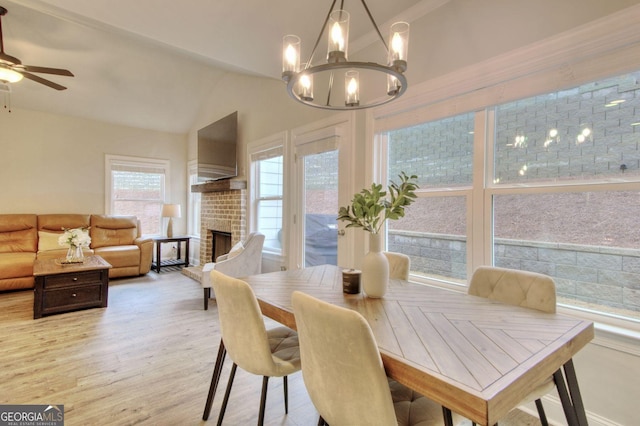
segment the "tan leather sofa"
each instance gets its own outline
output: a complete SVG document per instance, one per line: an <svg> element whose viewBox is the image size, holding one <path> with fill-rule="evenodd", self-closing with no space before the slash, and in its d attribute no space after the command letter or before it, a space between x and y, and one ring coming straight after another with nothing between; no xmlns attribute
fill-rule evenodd
<svg viewBox="0 0 640 426"><path fill-rule="evenodd" d="M33 265L36 258L63 258L68 250L58 245L58 238L63 229L90 227L91 246L84 253L99 255L112 265L109 274L110 278L143 275L150 271L153 251L153 239L143 238L139 221L133 216L84 215L79 214L5 214L0 216L0 291L34 288Z"/></svg>

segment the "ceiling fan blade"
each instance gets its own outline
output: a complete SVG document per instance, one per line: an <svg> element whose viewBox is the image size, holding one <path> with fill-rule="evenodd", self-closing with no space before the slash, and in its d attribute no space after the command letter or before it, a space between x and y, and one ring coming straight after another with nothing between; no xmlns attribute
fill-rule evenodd
<svg viewBox="0 0 640 426"><path fill-rule="evenodd" d="M35 75L22 71L17 71L19 72L26 78L31 80L42 84L57 90L66 90L67 88L63 86Z"/></svg>
<svg viewBox="0 0 640 426"><path fill-rule="evenodd" d="M69 71L70 70L53 68L27 65L22 65L23 69L28 72L44 73L57 75L73 77L75 75Z"/></svg>
<svg viewBox="0 0 640 426"><path fill-rule="evenodd" d="M20 65L21 61L17 58L7 54L2 51L0 51L0 60L7 62L13 65Z"/></svg>

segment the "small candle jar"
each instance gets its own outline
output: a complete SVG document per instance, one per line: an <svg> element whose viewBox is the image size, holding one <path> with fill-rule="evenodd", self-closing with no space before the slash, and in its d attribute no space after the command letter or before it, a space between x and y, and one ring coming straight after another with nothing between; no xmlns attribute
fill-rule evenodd
<svg viewBox="0 0 640 426"><path fill-rule="evenodd" d="M343 292L347 294L360 294L360 281L361 271L353 269L346 269L342 271L343 277Z"/></svg>

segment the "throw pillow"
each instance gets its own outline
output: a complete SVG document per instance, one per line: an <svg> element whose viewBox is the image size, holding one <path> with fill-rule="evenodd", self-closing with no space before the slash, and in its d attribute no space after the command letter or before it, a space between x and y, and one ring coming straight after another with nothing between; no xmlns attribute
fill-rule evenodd
<svg viewBox="0 0 640 426"><path fill-rule="evenodd" d="M230 259L238 255L244 250L244 246L241 240L233 246L228 254L227 259Z"/></svg>
<svg viewBox="0 0 640 426"><path fill-rule="evenodd" d="M64 247L60 246L58 242L59 237L63 233L48 232L42 231L38 231L38 251L42 251L57 250L64 249Z"/></svg>

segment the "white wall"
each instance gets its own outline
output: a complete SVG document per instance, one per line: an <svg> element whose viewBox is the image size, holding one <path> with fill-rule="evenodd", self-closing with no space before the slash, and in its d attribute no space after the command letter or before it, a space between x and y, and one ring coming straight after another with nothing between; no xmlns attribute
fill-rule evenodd
<svg viewBox="0 0 640 426"><path fill-rule="evenodd" d="M10 113L6 110L0 111L0 213L80 213L85 214L105 212L105 154L109 154L166 159L171 160L171 173L169 185L170 201L186 204L186 136L113 125L101 122L28 110L13 109ZM186 228L182 220L176 220L175 227L181 234Z"/></svg>

